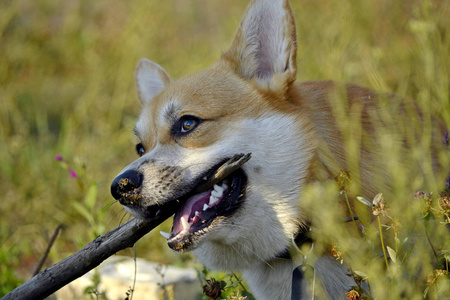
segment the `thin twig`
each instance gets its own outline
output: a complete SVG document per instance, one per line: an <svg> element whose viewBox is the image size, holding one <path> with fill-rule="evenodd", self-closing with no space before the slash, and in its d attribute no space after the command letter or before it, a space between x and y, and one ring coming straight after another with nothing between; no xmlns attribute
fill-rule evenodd
<svg viewBox="0 0 450 300"><path fill-rule="evenodd" d="M53 234L43 255L41 259L36 267L35 272L34 270L33 276L37 275L39 273L47 258L51 248L53 246L54 242L59 234L59 233L62 228L62 224L61 224L59 225L58 225Z"/></svg>

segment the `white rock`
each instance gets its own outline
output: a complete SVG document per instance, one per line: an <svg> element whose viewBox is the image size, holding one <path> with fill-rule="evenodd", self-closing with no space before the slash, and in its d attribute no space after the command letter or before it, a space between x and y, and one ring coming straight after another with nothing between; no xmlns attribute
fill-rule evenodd
<svg viewBox="0 0 450 300"><path fill-rule="evenodd" d="M192 268L183 269L172 266L164 266L160 264L147 261L137 257L136 283L134 290L133 299L162 299L164 289L170 295L174 295L174 299L179 300L198 300L201 293L201 287L197 277L197 271ZM130 257L118 256L111 256L96 269L99 273L101 281L99 287L99 292L105 292L105 297L102 296L98 299L122 300L126 298L126 293L133 284L135 269L134 259ZM93 285L92 277L95 271L93 270L83 276L67 285L55 293L56 299L60 300L85 299L91 299L89 295L84 293L85 288Z"/></svg>

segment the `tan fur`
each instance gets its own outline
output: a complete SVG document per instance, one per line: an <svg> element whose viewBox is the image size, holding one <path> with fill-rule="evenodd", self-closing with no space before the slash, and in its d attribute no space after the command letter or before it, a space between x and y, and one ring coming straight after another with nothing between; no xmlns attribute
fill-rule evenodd
<svg viewBox="0 0 450 300"><path fill-rule="evenodd" d="M346 149L343 140L342 133L337 122L337 118L347 118L351 117L358 121L352 124L360 124L361 128L355 128L352 138L359 142L359 165L353 166L352 171L361 170L362 174L354 179L359 181L361 193L367 197L373 197L376 193L384 188L386 183L384 180L375 180L378 175L383 173L382 163L381 166L376 155L377 148L375 143L376 139L375 123L377 122L377 105L378 95L369 89L350 84L341 84L330 81L309 82L297 83L293 91L294 96L291 98L313 125L317 147L315 160L319 168L325 169L327 178L334 177L342 170L349 170ZM348 100L344 106L348 106L348 116L342 115L336 116L336 108L333 108L335 98L337 101ZM311 181L317 180L319 170L313 169Z"/></svg>

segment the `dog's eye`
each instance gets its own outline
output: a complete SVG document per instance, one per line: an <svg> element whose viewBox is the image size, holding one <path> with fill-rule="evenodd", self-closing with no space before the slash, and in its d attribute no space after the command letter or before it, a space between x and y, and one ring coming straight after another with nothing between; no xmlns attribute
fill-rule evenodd
<svg viewBox="0 0 450 300"><path fill-rule="evenodd" d="M183 121L181 125L181 132L184 133L188 132L195 128L196 124L197 126L197 121L194 119L187 119Z"/></svg>
<svg viewBox="0 0 450 300"><path fill-rule="evenodd" d="M142 143L138 143L136 146L136 151L139 156L143 156L144 155L146 150L145 149Z"/></svg>
<svg viewBox="0 0 450 300"><path fill-rule="evenodd" d="M194 129L201 123L201 119L198 118L193 116L184 116L180 119L180 123L179 132L183 134L188 133Z"/></svg>
<svg viewBox="0 0 450 300"><path fill-rule="evenodd" d="M199 124L203 122L203 120L197 117L190 115L184 115L174 123L171 132L174 137L180 137L193 131Z"/></svg>

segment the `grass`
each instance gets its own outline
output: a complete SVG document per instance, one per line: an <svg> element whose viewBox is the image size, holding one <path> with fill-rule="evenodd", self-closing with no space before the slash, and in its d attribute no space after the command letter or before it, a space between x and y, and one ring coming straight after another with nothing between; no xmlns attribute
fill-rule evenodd
<svg viewBox="0 0 450 300"><path fill-rule="evenodd" d="M0 296L20 282L29 278L56 227L63 223L64 229L50 252L48 264L55 263L78 249L95 235L112 228L128 218L109 194L109 184L121 168L136 158L132 129L140 108L135 95L133 74L136 63L142 56L157 61L176 78L209 66L229 44L247 3L239 0L216 1L190 0L84 1L0 1L0 189L2 193L0 204ZM356 83L379 91L392 92L418 101L426 116L436 115L450 125L449 66L450 40L450 4L445 0L403 1L374 0L341 2L320 0L291 1L297 21L299 43L298 62L298 80L331 79ZM425 192L439 193L445 174L433 174L428 162L423 164L424 177L408 178L406 171L398 166L399 154L389 150L390 155L386 159L392 166L395 197L407 201L411 191L426 186ZM137 255L167 264L189 265L194 263L190 255L173 255L155 230L137 245ZM405 228L400 232L407 237L409 225L416 223L420 209L392 206L392 199L385 199L391 205L391 215L398 217ZM408 134L420 145L430 145L427 128L405 125ZM409 154L412 161L430 161L425 147L417 147ZM400 283L397 292L413 277L400 278L400 272L393 278ZM312 194L327 195L326 186L312 188ZM376 289L391 291L382 287L387 281L381 276L379 282L372 285ZM441 152L441 162L449 164L448 153ZM430 228L431 237L440 241L438 233ZM379 280L371 270L365 272L373 280ZM56 154L62 155L65 164L54 159ZM417 298L417 289L410 288L409 293ZM78 175L74 179L68 171L73 169ZM389 140L381 145L389 149ZM395 121L390 115L388 121Z"/></svg>

